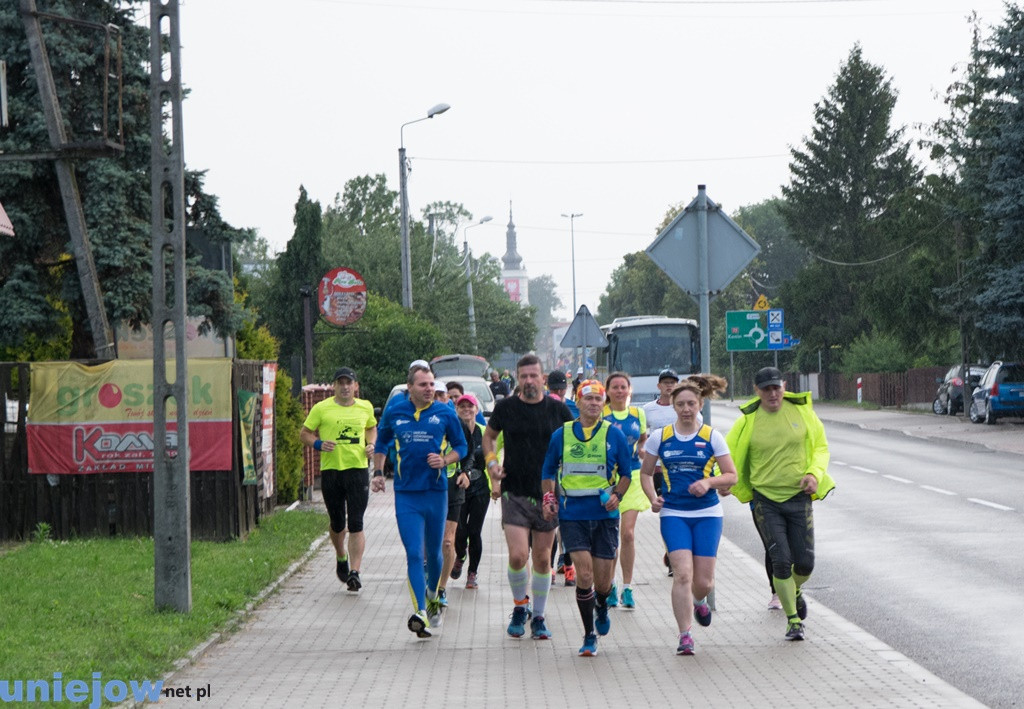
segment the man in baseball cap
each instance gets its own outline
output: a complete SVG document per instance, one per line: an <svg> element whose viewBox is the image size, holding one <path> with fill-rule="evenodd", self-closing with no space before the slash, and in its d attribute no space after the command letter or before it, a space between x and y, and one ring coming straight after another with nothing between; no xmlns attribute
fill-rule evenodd
<svg viewBox="0 0 1024 709"><path fill-rule="evenodd" d="M339 580L346 585L349 592L358 593L362 586L359 573L365 545L363 521L368 501L369 475L368 456L372 455L377 435L377 423L371 403L355 396L358 379L354 369L340 366L333 375L334 396L319 402L312 407L300 432L301 443L314 449L320 457L322 495L330 518L329 534L336 551L336 573Z"/></svg>

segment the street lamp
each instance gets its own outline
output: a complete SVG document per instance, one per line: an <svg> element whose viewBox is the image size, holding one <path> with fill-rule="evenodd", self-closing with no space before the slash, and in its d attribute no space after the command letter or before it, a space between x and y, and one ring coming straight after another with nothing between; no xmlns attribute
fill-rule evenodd
<svg viewBox="0 0 1024 709"><path fill-rule="evenodd" d="M411 266L411 252L410 245L407 182L408 169L404 144L404 127L408 125L432 118L449 110L450 106L441 102L430 109L425 117L413 120L402 124L400 128L400 139L399 158L400 202L401 216L400 220L401 240L401 258L402 298L403 306L408 309L413 309Z"/></svg>
<svg viewBox="0 0 1024 709"><path fill-rule="evenodd" d="M573 316L575 316L577 310L576 289L575 261L574 238L574 222L575 218L584 216L582 213L574 213L566 214L562 213L561 217L570 219L571 250L572 268L572 284L573 306Z"/></svg>
<svg viewBox="0 0 1024 709"><path fill-rule="evenodd" d="M477 334L475 317L474 298L472 284L471 261L470 254L468 248L468 230L475 227L492 220L492 216L485 216L476 223L465 227L464 232L464 251L466 267L468 305L468 315L470 346L470 353L476 354L477 350Z"/></svg>

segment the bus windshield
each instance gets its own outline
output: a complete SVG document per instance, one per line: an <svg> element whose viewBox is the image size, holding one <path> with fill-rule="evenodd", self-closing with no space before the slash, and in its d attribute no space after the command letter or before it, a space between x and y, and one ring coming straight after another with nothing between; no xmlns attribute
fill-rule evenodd
<svg viewBox="0 0 1024 709"><path fill-rule="evenodd" d="M667 324L640 325L616 329L609 342L609 371L627 371L632 377L647 376L656 376L664 369L671 368L684 375L693 372L693 328L687 324Z"/></svg>

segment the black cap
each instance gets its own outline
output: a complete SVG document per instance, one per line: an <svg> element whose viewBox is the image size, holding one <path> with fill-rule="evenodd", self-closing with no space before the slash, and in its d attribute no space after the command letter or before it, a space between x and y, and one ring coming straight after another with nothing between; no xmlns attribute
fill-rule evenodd
<svg viewBox="0 0 1024 709"><path fill-rule="evenodd" d="M669 378L679 381L680 379L679 375L675 371L671 369L664 369L659 373L658 380L659 382L664 379Z"/></svg>
<svg viewBox="0 0 1024 709"><path fill-rule="evenodd" d="M755 374L754 381L756 387L762 389L771 386L783 386L784 383L783 376L780 370L774 367L766 367L761 369Z"/></svg>
<svg viewBox="0 0 1024 709"><path fill-rule="evenodd" d="M567 380L564 372L556 370L549 373L547 380L547 386L549 390L563 390L567 389Z"/></svg>
<svg viewBox="0 0 1024 709"><path fill-rule="evenodd" d="M340 378L345 378L349 379L354 382L358 381L356 374L351 368L345 367L341 367L335 371L334 375L333 380L337 380Z"/></svg>

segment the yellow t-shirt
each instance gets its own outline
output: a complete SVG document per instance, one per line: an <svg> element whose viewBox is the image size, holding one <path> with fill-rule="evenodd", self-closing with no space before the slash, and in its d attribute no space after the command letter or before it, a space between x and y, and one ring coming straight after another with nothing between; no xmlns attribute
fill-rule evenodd
<svg viewBox="0 0 1024 709"><path fill-rule="evenodd" d="M343 470L351 468L365 468L369 466L365 450L366 445L365 434L366 429L375 427L377 423L370 402L356 398L351 406L343 406L337 403L333 396L314 405L304 423L304 427L317 433L320 439L333 441L335 445L334 451L321 451L321 458L320 462L322 470Z"/></svg>
<svg viewBox="0 0 1024 709"><path fill-rule="evenodd" d="M766 497L777 502L782 502L801 492L800 481L807 472L805 444L807 430L802 418L792 405L783 405L779 412L769 413L759 406L754 415L753 429L750 444L750 481L753 488Z"/></svg>

